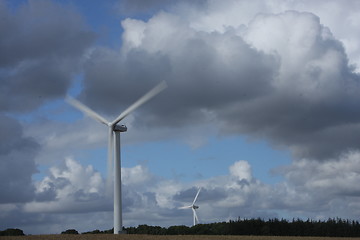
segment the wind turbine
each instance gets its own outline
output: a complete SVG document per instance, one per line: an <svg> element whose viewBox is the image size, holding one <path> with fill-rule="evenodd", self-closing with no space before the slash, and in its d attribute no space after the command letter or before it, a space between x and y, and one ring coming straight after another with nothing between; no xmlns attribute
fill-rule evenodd
<svg viewBox="0 0 360 240"><path fill-rule="evenodd" d="M106 119L95 112L75 99L67 95L66 101L73 106L94 119L108 126L108 158L107 163L108 169L107 176L107 193L110 193L111 181L110 177L114 167L114 234L118 234L122 232L122 207L121 184L121 170L120 147L120 132L126 132L128 128L124 125L117 125L119 122L136 109L162 91L167 87L166 81L162 81L147 93L131 105L124 111L114 120L111 122L107 121ZM113 152L115 156L115 160L113 157ZM112 165L114 159L114 166Z"/></svg>
<svg viewBox="0 0 360 240"><path fill-rule="evenodd" d="M192 209L193 213L193 226L194 226L199 223L199 221L198 217L196 213L196 209L200 208L198 207L200 206L196 206L195 203L197 199L201 189L201 186L198 190L196 195L191 205L178 208L181 209L190 209L188 208Z"/></svg>

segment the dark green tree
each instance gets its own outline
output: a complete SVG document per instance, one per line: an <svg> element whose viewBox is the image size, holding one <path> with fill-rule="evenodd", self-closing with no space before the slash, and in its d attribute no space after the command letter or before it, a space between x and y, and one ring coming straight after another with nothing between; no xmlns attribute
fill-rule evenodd
<svg viewBox="0 0 360 240"><path fill-rule="evenodd" d="M0 236L21 236L25 235L21 229L16 229L10 228L3 231L0 231Z"/></svg>
<svg viewBox="0 0 360 240"><path fill-rule="evenodd" d="M73 229L69 229L67 230L60 233L62 234L79 234L77 230Z"/></svg>

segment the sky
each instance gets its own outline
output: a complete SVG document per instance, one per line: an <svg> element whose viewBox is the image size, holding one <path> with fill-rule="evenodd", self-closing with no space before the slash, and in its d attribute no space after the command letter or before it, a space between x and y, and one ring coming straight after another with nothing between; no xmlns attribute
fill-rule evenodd
<svg viewBox="0 0 360 240"><path fill-rule="evenodd" d="M197 201L200 223L220 222L242 218L294 218L324 220L335 217L360 220L360 31L360 2L356 0L251 0L195 0L133 0L87 1L81 0L0 0L0 229L20 228L27 234L59 233L67 229L75 229L80 232L111 229L113 225L112 199L106 192L107 127L84 115L64 101L67 95L74 97L110 121L159 82L166 81L169 87L122 121L129 129L121 135L123 202L123 220L125 228L142 224L164 226L192 224L192 212L178 208L191 203L198 189L202 188Z"/></svg>

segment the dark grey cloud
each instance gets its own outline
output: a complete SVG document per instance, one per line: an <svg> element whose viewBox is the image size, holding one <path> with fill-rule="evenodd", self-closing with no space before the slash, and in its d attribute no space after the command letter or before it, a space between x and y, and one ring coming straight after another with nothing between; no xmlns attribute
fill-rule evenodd
<svg viewBox="0 0 360 240"><path fill-rule="evenodd" d="M193 201L198 190L199 189L195 187L191 187L193 188L187 189L185 190L180 192L173 196L173 199L176 201L184 201L190 203L187 205L190 205Z"/></svg>
<svg viewBox="0 0 360 240"><path fill-rule="evenodd" d="M175 127L181 126L185 123L202 122L206 116L202 109L211 111L235 102L255 98L264 94L272 88L269 84L269 80L276 74L276 59L258 52L245 43L241 38L230 33L225 35L213 33L214 34L200 33L193 38L185 39L182 43L182 48L176 49L178 56L174 57L162 52L151 53L142 49L135 49L128 52L125 59L120 53L106 49L99 49L93 52L87 64L82 97L86 104L100 112L116 115L155 85L162 80L167 81L169 88L139 110L145 112L146 120L140 123L149 125ZM224 45L228 44L233 46L235 50L230 59L220 59L216 44ZM255 68L254 62L259 63Z"/></svg>
<svg viewBox="0 0 360 240"><path fill-rule="evenodd" d="M167 5L168 6L172 4L168 2L170 1L162 0L152 0L148 1L140 0L130 1L126 0L124 1L119 1L119 2L118 6L120 11L125 14L136 14L145 12L148 13L152 11L158 10L163 8Z"/></svg>
<svg viewBox="0 0 360 240"><path fill-rule="evenodd" d="M199 194L198 198L199 204L201 204L200 202L214 202L218 201L223 200L226 198L227 194L225 190L218 187L210 189L206 188L202 188ZM186 189L174 195L173 198L174 201L178 201L188 205L190 205L193 201L198 190L198 188L194 187L193 187L189 189Z"/></svg>
<svg viewBox="0 0 360 240"><path fill-rule="evenodd" d="M35 109L48 100L63 96L67 91L72 81L72 77L79 69L83 55L94 39L95 35L86 26L81 16L71 9L50 1L27 1L19 6L10 8L5 1L0 1L0 50L1 54L0 61L0 112L27 112ZM34 139L24 136L23 127L17 120L1 114L0 119L1 144L0 148L1 184L2 193L0 199L0 203L22 203L34 200L43 201L49 200L55 197L54 189L50 188L37 194L31 176L37 172L35 161L36 156L40 149L40 144Z"/></svg>
<svg viewBox="0 0 360 240"><path fill-rule="evenodd" d="M191 5L192 8L201 8L206 6L207 0L199 0L195 1L187 0L174 0L170 1L166 0L120 0L116 6L116 7L121 14L126 16L143 15L141 16L148 15L149 17L159 11L172 9L181 5Z"/></svg>
<svg viewBox="0 0 360 240"><path fill-rule="evenodd" d="M8 8L5 1L1 1L0 6L1 23L0 24L0 80L1 84L0 91L0 111L28 111L37 107L49 99L53 99L64 95L71 84L72 78L79 69L82 57L85 51L93 43L95 36L86 26L81 16L71 9L50 1L41 0L39 1L29 1L14 9Z"/></svg>
<svg viewBox="0 0 360 240"><path fill-rule="evenodd" d="M56 188L55 184L51 183L50 182L48 189L45 190L41 192L37 192L35 196L35 201L40 202L42 202L54 200L56 199Z"/></svg>
<svg viewBox="0 0 360 240"><path fill-rule="evenodd" d="M357 106L360 91L359 84L360 77L349 64L345 50L340 42L334 38L328 28L320 24L320 19L312 14L291 11L278 15L259 15L247 26L240 29L230 28L224 32L202 32L190 27L187 22L171 14L159 13L147 22L128 20L123 21L124 33L121 51L101 48L94 51L87 64L82 97L86 104L100 112L115 115L131 103L158 82L165 79L168 83L169 88L137 111L136 125L159 127L177 127L214 121L223 134L245 134L250 137L265 138L275 146L290 149L296 158L328 159L337 157L344 152L360 148L359 133L360 110ZM310 29L308 33L300 29Z"/></svg>
<svg viewBox="0 0 360 240"><path fill-rule="evenodd" d="M127 187L123 187L123 211L127 213L131 213L131 212L144 207L145 206L149 208L158 208L155 197L155 193L153 192L138 192Z"/></svg>
<svg viewBox="0 0 360 240"><path fill-rule="evenodd" d="M48 188L39 192L32 178L37 171L35 160L41 148L40 144L34 139L25 135L25 130L18 120L10 116L14 113L30 112L49 100L64 96L71 84L74 76L80 69L84 54L94 41L95 35L85 24L81 16L68 6L64 6L52 1L39 0L41 1L24 1L20 5L7 1L0 1L0 141L0 186L1 228L15 227L24 222L40 223L50 216L42 216L24 211L24 206L32 201L45 202L54 200L56 196L55 186L49 184Z"/></svg>
<svg viewBox="0 0 360 240"><path fill-rule="evenodd" d="M1 114L0 115L0 143L1 141L0 150L0 186L1 192L0 199L0 203L17 203L31 201L34 197L35 188L32 182L32 175L37 172L35 161L35 157L40 148L39 144L32 139L23 135L23 127L14 119Z"/></svg>
<svg viewBox="0 0 360 240"><path fill-rule="evenodd" d="M110 114L117 115L123 110L139 98L159 82L165 79L170 67L166 57L159 55L152 55L145 52L134 52L130 54L128 61L124 62L118 53L110 49L101 48L94 50L85 65L85 78L84 89L81 97L84 102L94 109L100 112ZM164 75L159 76L160 71ZM135 66L136 71L133 71Z"/></svg>
<svg viewBox="0 0 360 240"><path fill-rule="evenodd" d="M63 96L67 91L74 75L79 69L84 53L91 45L95 37L94 33L88 29L80 15L71 9L50 1L41 0L39 1L26 1L18 6L8 6L6 1L0 1L0 53L0 112L12 113L17 112L28 112L35 109L48 100ZM35 187L32 182L32 175L37 172L35 158L40 149L40 144L34 139L25 136L23 132L23 126L14 118L1 114L0 119L1 144L0 148L1 184L2 193L0 199L1 203L13 203L30 201L35 198L41 201L53 198L55 194L51 191L35 194Z"/></svg>

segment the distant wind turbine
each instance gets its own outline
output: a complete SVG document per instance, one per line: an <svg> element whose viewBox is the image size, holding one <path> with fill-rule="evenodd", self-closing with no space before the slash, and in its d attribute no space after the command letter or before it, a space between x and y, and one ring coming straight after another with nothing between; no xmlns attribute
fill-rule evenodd
<svg viewBox="0 0 360 240"><path fill-rule="evenodd" d="M67 95L66 101L73 106L94 119L108 126L108 156L107 165L108 169L107 176L107 192L110 192L111 185L111 181L110 177L114 167L114 234L118 234L122 232L122 207L121 184L121 170L120 147L120 132L126 132L128 128L124 125L117 125L119 122L136 109L162 91L167 87L166 81L163 81L160 83L147 93L131 105L124 111L114 120L110 122L80 102L73 98ZM115 160L113 157L113 152L115 155ZM112 165L114 159L114 166Z"/></svg>
<svg viewBox="0 0 360 240"><path fill-rule="evenodd" d="M193 213L193 226L196 226L194 225L199 224L199 220L197 215L196 213L196 209L200 208L198 207L200 206L196 206L195 203L197 199L200 192L201 188L199 188L195 197L191 205L178 208L181 209L192 209Z"/></svg>

